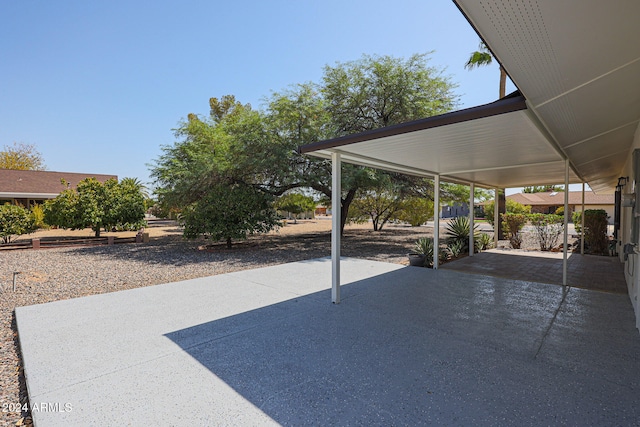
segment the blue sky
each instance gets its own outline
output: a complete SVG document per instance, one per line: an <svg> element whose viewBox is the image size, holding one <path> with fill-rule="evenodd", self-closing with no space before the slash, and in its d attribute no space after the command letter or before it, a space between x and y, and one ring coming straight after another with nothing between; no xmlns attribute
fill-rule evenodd
<svg viewBox="0 0 640 427"><path fill-rule="evenodd" d="M443 68L457 86L461 109L498 99L498 65L467 71L463 64L478 46L478 37L451 0L397 0L393 2L373 0L277 1L107 1L65 0L44 3L26 0L1 3L0 17L0 147L17 142L37 145L49 170L110 174L150 181L148 165L161 154L160 146L174 143L172 128L189 113L208 114L208 98L232 94L240 101L260 108L262 98L293 84L320 80L323 66L358 59L364 54L404 56L432 51L431 65Z"/></svg>

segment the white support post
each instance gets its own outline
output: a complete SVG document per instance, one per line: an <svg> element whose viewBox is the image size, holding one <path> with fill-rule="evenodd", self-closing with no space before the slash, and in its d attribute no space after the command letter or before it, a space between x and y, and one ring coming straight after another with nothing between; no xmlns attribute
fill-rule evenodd
<svg viewBox="0 0 640 427"><path fill-rule="evenodd" d="M469 208L470 212L469 213L469 225L470 229L469 240L469 256L473 256L475 247L474 236L474 191L475 193L474 183L470 183L470 189Z"/></svg>
<svg viewBox="0 0 640 427"><path fill-rule="evenodd" d="M439 175L435 175L434 178L434 238L433 259L433 269L438 269L439 243L439 209L440 187L440 179Z"/></svg>
<svg viewBox="0 0 640 427"><path fill-rule="evenodd" d="M336 304L340 303L340 257L341 235L340 236L341 227L341 154L333 152L332 155L332 236L331 243L332 275L332 290L331 292L332 302Z"/></svg>
<svg viewBox="0 0 640 427"><path fill-rule="evenodd" d="M497 249L498 245L498 237L499 217L499 200L498 202L499 194L499 189L495 187L494 192L494 245Z"/></svg>
<svg viewBox="0 0 640 427"><path fill-rule="evenodd" d="M569 195L569 160L565 158L565 166L564 199L564 218L563 253L563 287L567 287L567 282L568 274L567 267L568 259L567 261L568 247L568 221L569 209L568 205ZM563 289L565 291L567 290Z"/></svg>
<svg viewBox="0 0 640 427"><path fill-rule="evenodd" d="M584 218L585 202L585 183L583 180L582 185L582 201L581 222L581 255L584 255L585 240L584 237L585 237L584 232L584 224L585 216Z"/></svg>

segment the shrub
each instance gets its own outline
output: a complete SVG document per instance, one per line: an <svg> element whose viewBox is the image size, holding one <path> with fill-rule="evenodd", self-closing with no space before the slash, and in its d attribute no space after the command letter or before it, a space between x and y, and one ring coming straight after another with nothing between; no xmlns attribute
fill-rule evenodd
<svg viewBox="0 0 640 427"><path fill-rule="evenodd" d="M401 209L397 216L399 219L408 223L412 226L419 226L423 224L433 217L434 210L433 207L433 201L422 197L410 197L402 202Z"/></svg>
<svg viewBox="0 0 640 427"><path fill-rule="evenodd" d="M563 216L564 214L564 206L560 206L555 210L554 214L557 215Z"/></svg>
<svg viewBox="0 0 640 427"><path fill-rule="evenodd" d="M438 255L439 263L442 264L448 261L449 259L449 253L448 248L440 248L440 250L438 253Z"/></svg>
<svg viewBox="0 0 640 427"><path fill-rule="evenodd" d="M576 233L581 233L582 225L582 212L580 211L574 211L572 214L572 222L573 222Z"/></svg>
<svg viewBox="0 0 640 427"><path fill-rule="evenodd" d="M452 258L456 258L460 256L463 251L465 250L464 246L463 241L459 240L452 240L454 241L450 242L447 248Z"/></svg>
<svg viewBox="0 0 640 427"><path fill-rule="evenodd" d="M608 254L608 240L607 236L608 220L608 216L605 210L597 209L595 210L584 210L584 227L585 243L588 247L590 252L596 254Z"/></svg>
<svg viewBox="0 0 640 427"><path fill-rule="evenodd" d="M534 214L530 214L528 218L535 230L535 235L538 241L541 251L548 251L556 245L564 227L564 220L563 216L551 214L545 214L538 213Z"/></svg>
<svg viewBox="0 0 640 427"><path fill-rule="evenodd" d="M424 267L432 267L433 263L434 242L432 238L428 238L425 237L418 239L414 247L414 252L425 256L425 262Z"/></svg>
<svg viewBox="0 0 640 427"><path fill-rule="evenodd" d="M527 205L523 205L511 199L507 198L506 201L506 213L527 214L531 214L531 206ZM490 201L492 202L487 203L484 208L485 212L485 218L490 225L494 227L494 201Z"/></svg>
<svg viewBox="0 0 640 427"><path fill-rule="evenodd" d="M475 241L476 249L480 251L481 250L485 250L491 248L493 245L493 240L492 236L486 233L480 233Z"/></svg>
<svg viewBox="0 0 640 427"><path fill-rule="evenodd" d="M18 235L26 234L34 231L33 218L29 211L20 206L7 203L1 206L0 207L0 237L5 244L10 243L13 236Z"/></svg>
<svg viewBox="0 0 640 427"><path fill-rule="evenodd" d="M460 242L462 250L468 249L468 244L470 232L470 223L468 217L464 216L460 216L454 218L446 224L446 230L450 237L452 242ZM474 225L474 238L477 234L477 225Z"/></svg>
<svg viewBox="0 0 640 427"><path fill-rule="evenodd" d="M46 228L50 227L45 223L44 218L44 211L42 205L37 204L32 206L30 210L33 221L33 225L35 229Z"/></svg>
<svg viewBox="0 0 640 427"><path fill-rule="evenodd" d="M523 228L527 221L527 215L519 213L506 213L502 215L502 222L504 230L506 231L509 238L510 244L512 248L516 249L520 249L522 242L522 236L520 232L522 228Z"/></svg>

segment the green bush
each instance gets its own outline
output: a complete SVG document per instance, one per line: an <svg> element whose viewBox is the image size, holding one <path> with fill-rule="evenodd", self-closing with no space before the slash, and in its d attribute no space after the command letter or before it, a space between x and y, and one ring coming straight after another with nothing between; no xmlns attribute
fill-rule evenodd
<svg viewBox="0 0 640 427"><path fill-rule="evenodd" d="M423 224L433 217L434 210L433 207L433 201L422 197L410 197L402 202L401 209L398 213L398 219L408 223L413 227L422 225Z"/></svg>
<svg viewBox="0 0 640 427"><path fill-rule="evenodd" d="M582 227L582 212L580 211L574 211L572 214L572 222L573 222L576 233L581 233Z"/></svg>
<svg viewBox="0 0 640 427"><path fill-rule="evenodd" d="M561 206L557 208L554 213L556 215L564 216L564 206Z"/></svg>
<svg viewBox="0 0 640 427"><path fill-rule="evenodd" d="M509 238L510 244L512 248L516 249L520 249L522 242L522 236L520 232L522 228L523 228L527 221L527 215L520 213L511 213L507 212L509 213L502 214L502 221L503 227Z"/></svg>
<svg viewBox="0 0 640 427"><path fill-rule="evenodd" d="M493 237L490 235L486 233L480 233L475 241L475 245L477 250L485 250L491 248L493 245Z"/></svg>
<svg viewBox="0 0 640 427"><path fill-rule="evenodd" d="M507 198L506 201L506 213L525 214L531 214L531 206L521 204L511 199ZM494 201L491 201L484 206L485 218L490 225L494 227Z"/></svg>
<svg viewBox="0 0 640 427"><path fill-rule="evenodd" d="M584 227L585 243L592 254L608 254L608 240L607 236L608 220L608 216L605 210L600 209L584 210Z"/></svg>
<svg viewBox="0 0 640 427"><path fill-rule="evenodd" d="M545 214L537 213L528 215L528 218L535 230L535 234L539 244L541 251L548 251L557 245L560 236L564 228L564 220L563 216L552 214Z"/></svg>
<svg viewBox="0 0 640 427"><path fill-rule="evenodd" d="M13 236L15 236L29 233L35 230L33 218L30 212L26 209L20 206L7 203L7 204L0 206L0 237L4 244L10 243Z"/></svg>
<svg viewBox="0 0 640 427"><path fill-rule="evenodd" d="M30 210L33 221L33 225L35 229L49 228L49 226L45 223L44 218L44 211L42 205L37 204L32 206Z"/></svg>

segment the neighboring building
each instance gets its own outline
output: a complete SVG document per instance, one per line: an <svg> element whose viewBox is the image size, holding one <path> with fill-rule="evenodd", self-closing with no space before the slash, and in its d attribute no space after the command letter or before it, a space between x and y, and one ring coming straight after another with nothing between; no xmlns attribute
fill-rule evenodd
<svg viewBox="0 0 640 427"><path fill-rule="evenodd" d="M42 203L46 200L54 198L67 188L75 188L80 181L87 178L94 178L101 182L104 182L111 178L118 179L116 175L89 174L81 173L25 170L18 170L0 169L0 204L8 203L17 204L27 207L37 204ZM67 181L68 187L63 186L62 180Z"/></svg>
<svg viewBox="0 0 640 427"><path fill-rule="evenodd" d="M466 203L455 202L449 205L442 206L441 211L441 218L452 218L462 216L469 216L469 205Z"/></svg>
<svg viewBox="0 0 640 427"><path fill-rule="evenodd" d="M557 209L564 206L564 192L542 192L538 193L517 193L506 197L521 204L531 206L531 213L545 213L543 214L555 213ZM591 191L585 191L585 210L590 209L602 209L606 211L609 217L609 223L613 225L614 217L614 206L615 198L614 194L596 194ZM569 213L582 210L582 191L570 191L568 203L569 209Z"/></svg>

